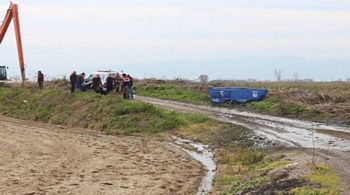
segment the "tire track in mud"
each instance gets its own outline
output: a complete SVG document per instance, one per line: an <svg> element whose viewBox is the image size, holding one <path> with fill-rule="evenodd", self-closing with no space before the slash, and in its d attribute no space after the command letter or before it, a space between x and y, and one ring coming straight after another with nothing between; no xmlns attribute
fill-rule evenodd
<svg viewBox="0 0 350 195"><path fill-rule="evenodd" d="M195 193L200 182L204 171L201 164L179 149L167 143L152 140L147 138L106 136L93 131L82 129L64 129L51 125L13 119L0 116L0 194L191 194Z"/></svg>

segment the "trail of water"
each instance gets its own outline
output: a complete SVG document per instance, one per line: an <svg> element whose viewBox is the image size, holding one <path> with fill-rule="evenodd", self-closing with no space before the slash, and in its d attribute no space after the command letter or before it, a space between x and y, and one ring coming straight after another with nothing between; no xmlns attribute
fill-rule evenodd
<svg viewBox="0 0 350 195"><path fill-rule="evenodd" d="M214 159L214 154L209 148L209 146L199 143L184 139L176 138L172 145L174 145L180 148L202 164L207 170L207 172L205 176L204 176L198 189L197 195L204 195L208 193L212 189L213 185L214 175L215 177L216 165ZM195 150L191 150L184 147L185 145L189 145L193 147Z"/></svg>

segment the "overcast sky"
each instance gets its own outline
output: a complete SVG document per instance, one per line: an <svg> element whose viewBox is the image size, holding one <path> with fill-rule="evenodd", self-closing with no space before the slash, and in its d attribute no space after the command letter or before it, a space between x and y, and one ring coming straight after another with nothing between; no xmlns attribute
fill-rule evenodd
<svg viewBox="0 0 350 195"><path fill-rule="evenodd" d="M297 70L301 77L325 80L350 77L348 65L350 61L350 0L197 0L123 0L105 1L89 0L61 1L19 0L20 16L26 64L30 75L40 69L50 76L68 75L73 69L82 72L92 72L99 69L125 70L138 77L165 76L169 78L180 76L186 78L195 78L202 74L208 74L212 79L221 78L244 79L248 78L265 79L273 79L273 69L282 69L286 77L290 77ZM11 75L19 74L12 24L0 48L0 65L9 65ZM0 0L0 21L4 16L10 1ZM329 72L331 66L345 67L345 70ZM302 67L311 67L316 71L308 71ZM298 64L291 63L294 59Z"/></svg>

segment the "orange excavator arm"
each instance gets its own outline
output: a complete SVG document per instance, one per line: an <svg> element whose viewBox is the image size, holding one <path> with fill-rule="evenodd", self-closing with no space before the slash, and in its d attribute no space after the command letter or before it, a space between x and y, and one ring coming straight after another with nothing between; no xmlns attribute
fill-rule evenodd
<svg viewBox="0 0 350 195"><path fill-rule="evenodd" d="M19 18L18 13L18 5L16 4L11 3L9 8L8 9L4 20L0 27L0 44L1 44L7 31L10 24L13 19L15 29L16 41L17 45L17 49L19 61L20 69L22 80L23 83L26 80L25 69L24 59L22 43L20 28Z"/></svg>

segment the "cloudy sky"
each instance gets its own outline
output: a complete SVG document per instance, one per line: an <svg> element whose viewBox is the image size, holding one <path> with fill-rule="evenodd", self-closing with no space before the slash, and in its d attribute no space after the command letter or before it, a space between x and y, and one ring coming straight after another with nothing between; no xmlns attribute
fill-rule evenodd
<svg viewBox="0 0 350 195"><path fill-rule="evenodd" d="M291 78L295 71L303 78L312 78L318 80L329 80L341 78L350 78L350 27L350 1L346 0L191 0L109 0L105 1L89 0L61 1L19 0L20 15L25 56L28 72L31 76L40 69L50 76L68 75L73 69L82 72L92 72L98 69L124 70L139 77L197 78L201 74L208 74L210 78L241 79L253 78L261 80L266 79L274 79L273 69L281 69L285 78ZM11 76L18 74L17 59L12 26L0 48L0 65L8 65ZM0 0L0 19L5 15L9 1Z"/></svg>

